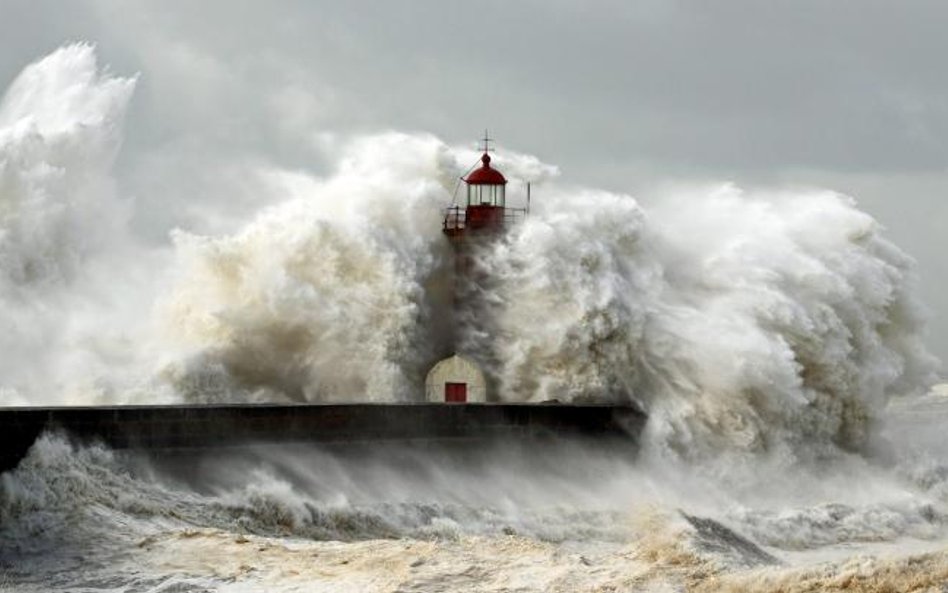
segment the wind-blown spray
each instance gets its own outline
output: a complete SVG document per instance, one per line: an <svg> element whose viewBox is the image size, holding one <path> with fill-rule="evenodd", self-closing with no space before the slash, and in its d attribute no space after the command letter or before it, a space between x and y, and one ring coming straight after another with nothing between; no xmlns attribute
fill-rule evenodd
<svg viewBox="0 0 948 593"><path fill-rule="evenodd" d="M511 399L636 399L649 407L651 432L666 446L695 456L725 447L761 451L786 443L819 443L858 449L865 444L869 421L893 394L906 393L931 380L932 361L921 341L921 314L911 294L912 260L881 236L879 225L846 197L829 191L745 193L731 185L715 189L679 191L646 215L627 197L595 192L550 195L536 214L492 254L494 273L501 278L497 295L500 333L496 340L502 396Z"/></svg>
<svg viewBox="0 0 948 593"><path fill-rule="evenodd" d="M111 171L121 144L124 117L136 80L100 73L91 45L67 46L25 69L9 88L0 104L0 378L0 401L23 403L80 402L115 397L93 377L121 375L128 353L121 334L135 325L131 319L142 317L138 294L124 292L128 260L143 256L126 234L131 203L119 198Z"/></svg>
<svg viewBox="0 0 948 593"><path fill-rule="evenodd" d="M432 138L393 134L353 143L346 151L340 170L333 178L313 182L305 195L266 211L235 236L212 239L176 234L180 278L167 305L169 331L195 353L198 373L216 371L221 399L234 399L242 391L257 399L282 399L372 401L414 398L437 343L428 330L433 306L426 289L449 253L440 240L439 207L445 194L446 169L453 165L445 146ZM205 381L184 390L187 397L203 401L215 396ZM182 387L192 380L187 367L174 371Z"/></svg>
<svg viewBox="0 0 948 593"><path fill-rule="evenodd" d="M398 400L419 397L426 367L445 353L451 252L440 232L441 210L474 153L453 149L432 136L391 133L358 138L339 145L337 165L327 178L265 166L250 173L274 194L254 219L230 236L203 237L175 229L149 284L136 276L143 252L126 227L130 204L117 198L111 170L134 81L98 73L92 47L66 47L25 70L8 92L0 112L0 154L2 161L0 292L5 303L2 332L7 400L124 401ZM813 442L853 449L864 445L870 420L889 396L926 384L932 363L920 340L921 320L911 295L912 260L881 236L878 224L846 197L828 191L744 193L733 186L677 191L646 212L628 195L563 187L546 182L529 217L479 263L492 277L482 320L457 342L486 356L499 399L515 401L636 400L648 407L653 438L668 450L698 455L724 447L758 451ZM500 152L496 161L512 179L550 177L556 170L524 155ZM100 303L104 285L122 287L123 303L114 313ZM116 361L116 343L131 352ZM133 327L114 336L112 326ZM97 326L83 322L92 310ZM92 392L68 386L96 385Z"/></svg>

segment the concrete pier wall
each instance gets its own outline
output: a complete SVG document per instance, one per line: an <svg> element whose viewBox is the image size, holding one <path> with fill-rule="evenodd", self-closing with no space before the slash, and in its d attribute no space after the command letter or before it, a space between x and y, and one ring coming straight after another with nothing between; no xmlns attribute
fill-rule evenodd
<svg viewBox="0 0 948 593"><path fill-rule="evenodd" d="M135 449L147 451L205 449L263 443L333 443L401 440L438 442L444 440L569 436L627 439L634 443L645 420L644 414L636 407L596 405L475 404L459 405L414 403L410 404L220 405L27 408L0 408L0 472L14 468L41 434L49 430L63 431L81 442L101 442L115 449Z"/></svg>

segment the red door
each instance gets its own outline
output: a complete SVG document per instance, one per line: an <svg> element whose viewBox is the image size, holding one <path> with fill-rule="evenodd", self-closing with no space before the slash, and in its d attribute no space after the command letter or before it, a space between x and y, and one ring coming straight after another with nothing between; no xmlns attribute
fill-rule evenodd
<svg viewBox="0 0 948 593"><path fill-rule="evenodd" d="M455 383L447 382L445 385L445 402L462 403L467 401L467 383Z"/></svg>

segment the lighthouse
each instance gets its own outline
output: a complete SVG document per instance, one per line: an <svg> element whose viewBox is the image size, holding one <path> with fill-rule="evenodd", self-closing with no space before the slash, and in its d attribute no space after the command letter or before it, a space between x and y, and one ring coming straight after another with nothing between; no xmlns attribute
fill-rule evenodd
<svg viewBox="0 0 948 593"><path fill-rule="evenodd" d="M492 164L490 139L485 131L480 159L468 174L460 179L464 182L464 203L453 205L445 209L442 231L453 247L454 261L452 339L454 354L436 364L427 375L425 386L427 401L452 403L485 402L491 400L490 383L477 361L490 360L492 355L486 325L490 316L483 295L490 290L490 273L480 265L480 258L508 228L526 216L528 208L509 208L506 202L507 178ZM474 346L459 344L460 336L468 334L487 336ZM529 183L527 189L527 204L529 207ZM465 352L466 348L477 352Z"/></svg>
<svg viewBox="0 0 948 593"><path fill-rule="evenodd" d="M479 165L462 178L465 188L466 202L464 206L456 204L446 209L443 221L443 232L451 241L460 256L470 256L471 247L470 243L479 239L493 240L510 225L523 218L527 212L527 208L509 208L506 204L506 188L508 181L501 171L492 165L490 142L493 140L485 133ZM529 206L529 183L527 189L527 205ZM457 259L463 263L464 257Z"/></svg>

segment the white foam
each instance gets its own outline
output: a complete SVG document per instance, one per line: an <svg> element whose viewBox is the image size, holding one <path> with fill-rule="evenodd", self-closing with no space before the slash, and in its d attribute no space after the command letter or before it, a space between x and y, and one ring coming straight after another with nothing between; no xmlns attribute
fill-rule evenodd
<svg viewBox="0 0 948 593"><path fill-rule="evenodd" d="M151 254L128 235L128 203L117 197L111 171L134 81L101 72L91 46L68 46L24 70L0 107L0 159L3 163L0 230L0 338L5 402L387 400L416 398L428 366L448 349L451 252L440 232L441 209L475 154L423 134L383 133L340 142L335 169L326 177L263 165L249 172L271 205L230 236L200 236L179 229L168 246ZM803 449L859 449L887 397L930 384L933 362L921 343L922 319L912 296L912 260L884 238L878 224L849 198L827 191L743 191L731 185L674 190L645 212L631 196L559 185L554 168L526 155L501 150L494 161L512 180L541 179L531 216L484 259L492 282L479 318L458 337L497 382L499 399L522 401L557 399L637 400L648 406L650 442L663 454L712 457L722 449L793 456Z"/></svg>

